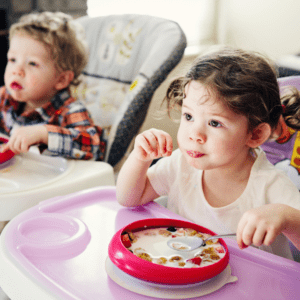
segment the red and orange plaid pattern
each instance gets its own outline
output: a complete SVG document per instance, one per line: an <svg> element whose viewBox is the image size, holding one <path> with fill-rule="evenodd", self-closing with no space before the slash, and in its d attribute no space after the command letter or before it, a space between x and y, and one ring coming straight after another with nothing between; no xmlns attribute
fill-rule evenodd
<svg viewBox="0 0 300 300"><path fill-rule="evenodd" d="M57 93L50 102L41 107L31 111L24 112L24 108L25 104L14 100L8 93L4 86L0 90L0 132L9 135L14 126L31 126L45 124L48 130L48 146L41 145L40 149L46 150L51 155L55 155L69 158L89 160L104 160L106 146L106 142L103 137L103 131L100 127L95 125L84 105L79 101L71 97L68 88Z"/></svg>

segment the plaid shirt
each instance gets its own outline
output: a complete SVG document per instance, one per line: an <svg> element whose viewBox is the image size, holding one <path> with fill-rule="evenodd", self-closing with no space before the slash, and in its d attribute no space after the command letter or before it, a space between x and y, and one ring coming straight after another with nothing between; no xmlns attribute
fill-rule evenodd
<svg viewBox="0 0 300 300"><path fill-rule="evenodd" d="M39 108L24 112L25 103L15 101L8 93L4 86L0 90L0 132L9 135L14 127L25 126L41 125L45 124L48 131L48 145L40 145L40 151L46 154L60 156L67 158L100 160L104 159L106 143L103 137L103 133L102 129L94 124L87 110L81 102L71 97L68 89L61 90L55 95L51 101Z"/></svg>

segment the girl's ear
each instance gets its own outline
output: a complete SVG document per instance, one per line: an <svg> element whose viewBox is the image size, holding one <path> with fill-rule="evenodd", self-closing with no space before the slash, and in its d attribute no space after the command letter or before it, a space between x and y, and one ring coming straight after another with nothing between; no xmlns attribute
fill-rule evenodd
<svg viewBox="0 0 300 300"><path fill-rule="evenodd" d="M272 130L270 125L266 123L261 123L255 128L253 130L250 134L250 136L247 145L251 148L255 148L261 145L266 141L268 140L271 134Z"/></svg>
<svg viewBox="0 0 300 300"><path fill-rule="evenodd" d="M56 90L61 90L69 86L69 85L72 81L74 78L74 72L69 70L65 71L62 71L58 76L57 81L55 85Z"/></svg>

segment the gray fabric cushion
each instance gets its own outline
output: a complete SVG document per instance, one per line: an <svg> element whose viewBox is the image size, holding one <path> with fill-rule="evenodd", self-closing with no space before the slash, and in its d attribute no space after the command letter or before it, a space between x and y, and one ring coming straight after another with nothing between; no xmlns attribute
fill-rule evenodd
<svg viewBox="0 0 300 300"><path fill-rule="evenodd" d="M177 23L160 18L143 15L114 15L94 18L84 17L77 19L84 27L89 50L89 61L83 73L83 81L75 92L77 97L85 103L97 125L104 127L110 127L109 135L107 136L108 146L105 160L113 166L119 162L125 153L131 141L137 133L145 118L153 93L182 58L186 45L185 35Z"/></svg>

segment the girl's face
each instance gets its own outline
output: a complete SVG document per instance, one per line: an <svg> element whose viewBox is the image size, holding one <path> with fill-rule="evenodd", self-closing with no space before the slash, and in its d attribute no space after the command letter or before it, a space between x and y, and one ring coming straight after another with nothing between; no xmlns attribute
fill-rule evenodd
<svg viewBox="0 0 300 300"><path fill-rule="evenodd" d="M17 34L12 37L8 53L8 62L6 68L4 77L5 81L5 85L12 97L16 100L21 102L25 102L32 107L39 107L48 102L57 92L56 87L59 77L53 61L50 56L49 51L44 44L26 35L21 34Z"/></svg>
<svg viewBox="0 0 300 300"><path fill-rule="evenodd" d="M185 91L186 97L183 101L181 121L177 137L179 147L187 161L192 166L201 170L234 168L238 164L250 154L247 144L252 135L248 130L248 122L245 116L236 114L224 105L222 101L201 84L196 81L191 81L186 87Z"/></svg>

